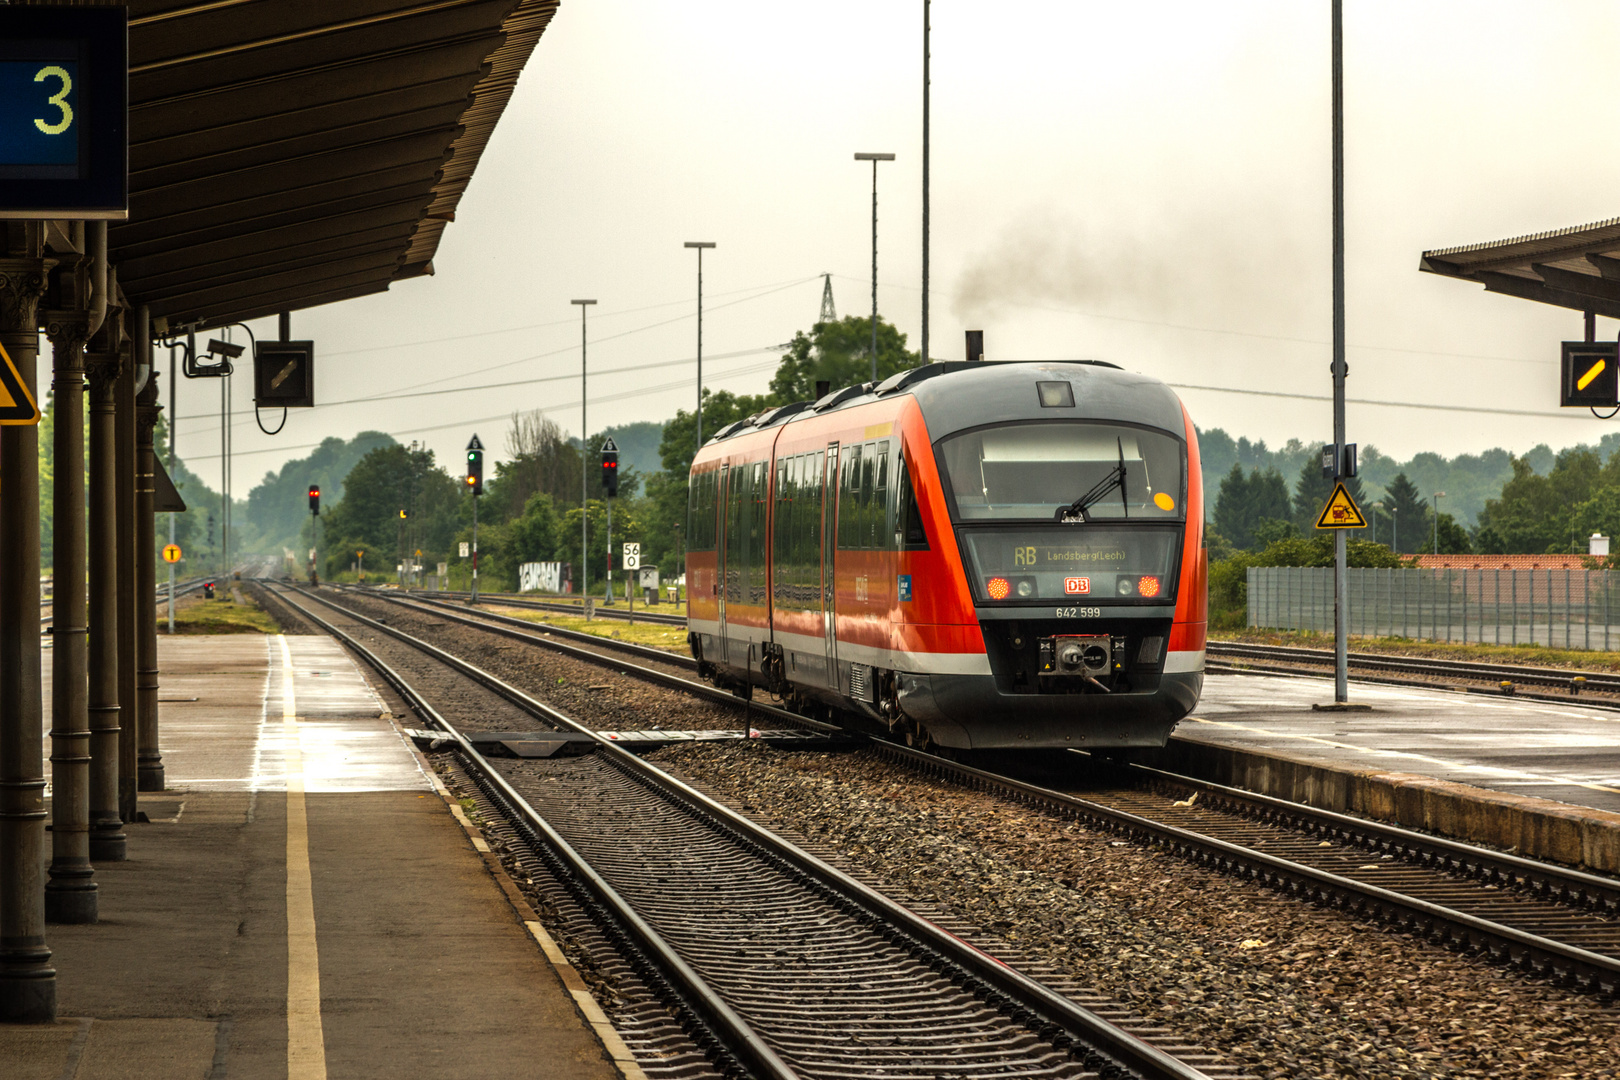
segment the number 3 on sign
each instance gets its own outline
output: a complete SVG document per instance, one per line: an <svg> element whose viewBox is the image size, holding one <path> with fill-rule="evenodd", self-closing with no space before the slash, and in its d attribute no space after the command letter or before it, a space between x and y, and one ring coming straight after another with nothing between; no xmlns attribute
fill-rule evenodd
<svg viewBox="0 0 1620 1080"><path fill-rule="evenodd" d="M60 81L60 87L57 92L47 99L47 103L56 107L60 112L60 118L53 123L41 118L36 118L33 123L42 132L49 135L63 134L72 125L74 117L72 107L65 101L74 84L68 72L60 66L52 65L42 68L35 74L33 82L39 83L53 78Z"/></svg>

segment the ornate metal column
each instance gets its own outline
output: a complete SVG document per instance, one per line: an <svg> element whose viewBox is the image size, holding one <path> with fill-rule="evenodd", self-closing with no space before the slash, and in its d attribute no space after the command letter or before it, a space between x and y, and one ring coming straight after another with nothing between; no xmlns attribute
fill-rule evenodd
<svg viewBox="0 0 1620 1080"><path fill-rule="evenodd" d="M38 623L39 588L38 433L35 426L0 426L0 1022L48 1023L56 1017L56 977L46 940L43 878L44 824L43 707ZM43 227L39 222L0 222L0 341L36 402L37 310L53 261L44 258Z"/></svg>
<svg viewBox="0 0 1620 1080"><path fill-rule="evenodd" d="M88 567L90 616L88 645L90 745L90 857L93 862L123 861L126 857L126 837L119 811L119 761L120 709L117 684L118 632L116 526L115 393L123 358L116 347L89 355L90 399L90 474ZM110 336L114 328L109 326L102 332Z"/></svg>
<svg viewBox="0 0 1620 1080"><path fill-rule="evenodd" d="M89 336L88 311L69 308L44 312L45 329L53 348L54 456L52 738L52 860L45 888L47 921L55 923L96 923L98 916L98 896L89 855L89 789L90 739L88 707L86 547L84 448L85 342ZM56 302L85 306L84 272L78 269L61 271Z"/></svg>
<svg viewBox="0 0 1620 1080"><path fill-rule="evenodd" d="M123 345L124 358L116 385L114 423L116 442L116 467L115 541L117 548L117 691L121 717L118 747L118 805L120 818L126 823L134 822L137 809L138 736L136 629L137 614L135 556L136 534L136 449L135 383L137 363L126 340Z"/></svg>
<svg viewBox="0 0 1620 1080"><path fill-rule="evenodd" d="M137 400L136 428L135 541L135 568L137 677L136 698L138 721L138 789L142 791L163 791L165 783L159 740L156 592L153 431L159 415L157 370L153 369ZM135 342L136 349L144 348L141 341Z"/></svg>

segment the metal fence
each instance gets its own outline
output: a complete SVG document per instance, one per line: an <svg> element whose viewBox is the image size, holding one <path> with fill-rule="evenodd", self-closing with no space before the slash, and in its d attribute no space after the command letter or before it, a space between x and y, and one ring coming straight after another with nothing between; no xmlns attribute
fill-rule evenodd
<svg viewBox="0 0 1620 1080"><path fill-rule="evenodd" d="M1465 643L1534 644L1573 649L1604 649L1620 646L1620 572L1577 569L1353 569L1348 569L1348 624L1351 635L1396 637ZM1334 619L1333 569L1314 567L1263 567L1248 569L1247 623L1252 627L1332 632Z"/></svg>

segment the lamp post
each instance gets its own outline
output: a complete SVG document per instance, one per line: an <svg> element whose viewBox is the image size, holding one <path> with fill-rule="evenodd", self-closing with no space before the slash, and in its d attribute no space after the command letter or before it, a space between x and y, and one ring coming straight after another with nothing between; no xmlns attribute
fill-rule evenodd
<svg viewBox="0 0 1620 1080"><path fill-rule="evenodd" d="M1391 549L1393 553L1398 553L1398 504L1392 502L1390 506L1390 510L1392 518L1392 534Z"/></svg>
<svg viewBox="0 0 1620 1080"><path fill-rule="evenodd" d="M715 242L685 242L683 247L697 250L698 259L697 266L697 391L696 414L696 446L699 451L702 445L702 256L704 249L712 249L716 247Z"/></svg>
<svg viewBox="0 0 1620 1080"><path fill-rule="evenodd" d="M582 398L581 402L582 424L580 443L582 462L582 517L581 521L582 537L580 572L580 594L586 618L592 617L588 589L588 442L586 362L586 323L587 307L598 303L593 299L575 299L570 302L581 307L581 346Z"/></svg>
<svg viewBox="0 0 1620 1080"><path fill-rule="evenodd" d="M895 161L895 153L883 153L857 152L854 156L854 160L872 162L873 185L872 190L872 276L871 359L872 381L877 381L877 322L878 314L877 291L877 166L880 161Z"/></svg>
<svg viewBox="0 0 1620 1080"><path fill-rule="evenodd" d="M1433 493L1434 507L1434 528L1433 553L1438 555L1438 499L1447 496L1445 492L1442 491Z"/></svg>

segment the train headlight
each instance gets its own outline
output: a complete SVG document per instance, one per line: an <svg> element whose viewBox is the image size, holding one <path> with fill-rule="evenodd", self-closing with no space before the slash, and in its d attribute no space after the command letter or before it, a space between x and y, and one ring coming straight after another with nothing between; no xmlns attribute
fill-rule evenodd
<svg viewBox="0 0 1620 1080"><path fill-rule="evenodd" d="M1136 594L1136 585L1131 578L1121 577L1116 581L1116 590L1119 596L1130 596Z"/></svg>
<svg viewBox="0 0 1620 1080"><path fill-rule="evenodd" d="M1034 594L1034 584L1027 578L1019 581L1016 587L1017 594L1021 597L1028 597Z"/></svg>
<svg viewBox="0 0 1620 1080"><path fill-rule="evenodd" d="M1159 594L1161 586L1159 577L1148 575L1140 578L1137 584L1137 590L1140 596L1153 597Z"/></svg>
<svg viewBox="0 0 1620 1080"><path fill-rule="evenodd" d="M987 582L987 593L992 600L1002 600L1007 598L1011 591L1011 585L1005 577L994 577Z"/></svg>

